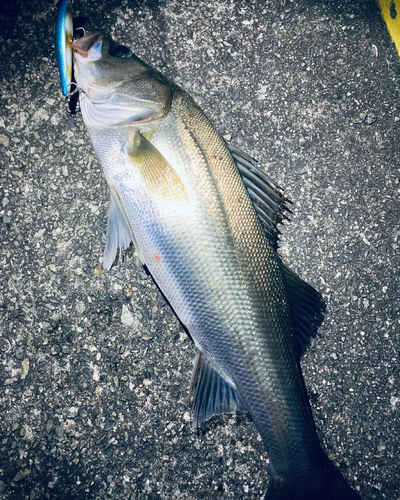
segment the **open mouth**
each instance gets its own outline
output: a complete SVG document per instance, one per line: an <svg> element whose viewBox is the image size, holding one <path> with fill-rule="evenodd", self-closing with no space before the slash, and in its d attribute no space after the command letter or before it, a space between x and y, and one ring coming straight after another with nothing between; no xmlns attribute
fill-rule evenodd
<svg viewBox="0 0 400 500"><path fill-rule="evenodd" d="M84 36L72 42L72 49L82 57L87 57L89 50L93 47L95 43L100 43L104 35L100 30L97 30L92 32L87 32Z"/></svg>

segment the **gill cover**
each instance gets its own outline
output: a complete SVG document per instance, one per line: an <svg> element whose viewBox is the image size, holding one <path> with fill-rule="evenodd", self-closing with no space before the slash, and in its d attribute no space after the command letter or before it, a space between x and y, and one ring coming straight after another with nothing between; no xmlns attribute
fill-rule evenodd
<svg viewBox="0 0 400 500"><path fill-rule="evenodd" d="M127 47L117 44L107 35L97 30L92 32L88 32L82 37L72 43L74 62L74 75L80 91L80 103L83 118L87 127L94 128L124 127L134 125L148 130L148 124L160 119L168 112L171 104L172 92L169 82L161 75L156 72L148 65L133 54Z"/></svg>

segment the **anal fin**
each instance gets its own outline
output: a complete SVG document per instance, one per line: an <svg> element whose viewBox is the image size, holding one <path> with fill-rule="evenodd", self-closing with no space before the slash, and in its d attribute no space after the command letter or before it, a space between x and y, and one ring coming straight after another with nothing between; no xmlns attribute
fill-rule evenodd
<svg viewBox="0 0 400 500"><path fill-rule="evenodd" d="M213 362L205 355L197 351L194 367L190 392L193 397L193 403L192 407L193 415L193 424L196 428L201 426L203 422L215 415L247 411L236 389L229 384L216 369Z"/></svg>

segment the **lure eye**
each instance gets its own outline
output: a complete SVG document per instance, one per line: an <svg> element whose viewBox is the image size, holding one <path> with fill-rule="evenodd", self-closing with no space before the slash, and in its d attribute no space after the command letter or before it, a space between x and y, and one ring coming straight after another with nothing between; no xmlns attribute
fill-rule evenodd
<svg viewBox="0 0 400 500"><path fill-rule="evenodd" d="M113 45L109 50L109 55L113 57L122 58L128 58L132 56L133 55L131 50L127 47L122 45Z"/></svg>

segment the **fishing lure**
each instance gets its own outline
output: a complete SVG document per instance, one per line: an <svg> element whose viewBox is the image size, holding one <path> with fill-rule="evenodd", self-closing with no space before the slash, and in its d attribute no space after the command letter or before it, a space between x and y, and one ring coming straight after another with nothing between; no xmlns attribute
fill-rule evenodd
<svg viewBox="0 0 400 500"><path fill-rule="evenodd" d="M61 89L64 96L68 96L71 90L72 70L72 47L71 47L73 36L73 18L72 3L68 0L60 0L58 7L58 11L56 20L55 35L56 58L60 77Z"/></svg>

